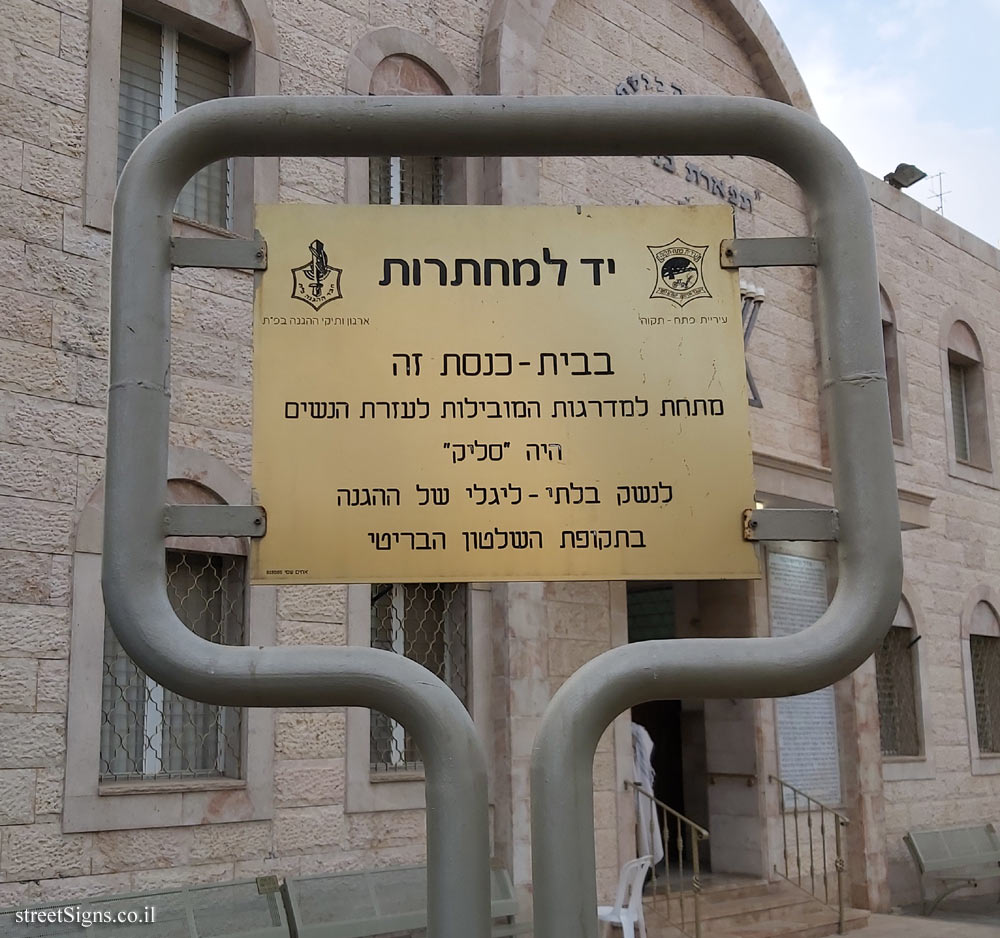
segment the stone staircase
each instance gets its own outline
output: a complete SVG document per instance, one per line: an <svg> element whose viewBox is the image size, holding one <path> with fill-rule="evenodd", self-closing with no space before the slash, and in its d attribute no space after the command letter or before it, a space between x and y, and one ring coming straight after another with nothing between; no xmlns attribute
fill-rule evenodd
<svg viewBox="0 0 1000 938"><path fill-rule="evenodd" d="M706 886L703 890L701 908L702 938L821 938L837 934L837 913L790 883L743 880ZM669 900L661 891L655 898L647 894L644 899L644 911L648 938L682 938L683 933L668 922L679 920L679 901L676 895ZM869 912L847 908L845 915L845 933L868 925ZM693 936L693 904L689 892L685 904L686 932Z"/></svg>

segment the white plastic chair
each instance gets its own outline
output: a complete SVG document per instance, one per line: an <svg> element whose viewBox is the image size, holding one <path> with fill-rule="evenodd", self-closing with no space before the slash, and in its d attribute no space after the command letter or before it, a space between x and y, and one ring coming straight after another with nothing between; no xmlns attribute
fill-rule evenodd
<svg viewBox="0 0 1000 938"><path fill-rule="evenodd" d="M622 868L617 889L615 906L599 906L597 912L599 921L604 923L604 935L608 933L608 926L617 925L622 929L623 938L635 938L635 927L637 923L640 938L646 938L646 933L643 914L642 891L646 874L652 863L652 855L648 855L626 862Z"/></svg>

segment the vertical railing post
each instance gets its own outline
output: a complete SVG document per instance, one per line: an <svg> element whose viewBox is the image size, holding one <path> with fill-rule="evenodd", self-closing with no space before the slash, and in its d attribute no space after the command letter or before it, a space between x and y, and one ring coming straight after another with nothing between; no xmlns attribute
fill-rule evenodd
<svg viewBox="0 0 1000 938"><path fill-rule="evenodd" d="M844 934L845 926L844 876L845 864L842 854L842 837L841 830L843 822L837 817L835 826L836 832L836 861L838 900L838 934Z"/></svg>
<svg viewBox="0 0 1000 938"><path fill-rule="evenodd" d="M692 886L694 906L694 916L695 938L702 938L701 923L701 890L699 849L701 840L697 833L692 833L692 861L693 871Z"/></svg>

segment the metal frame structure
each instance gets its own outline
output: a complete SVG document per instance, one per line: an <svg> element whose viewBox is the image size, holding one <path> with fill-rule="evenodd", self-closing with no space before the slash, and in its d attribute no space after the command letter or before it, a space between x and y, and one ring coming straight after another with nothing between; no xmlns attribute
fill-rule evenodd
<svg viewBox="0 0 1000 938"><path fill-rule="evenodd" d="M171 242L172 209L183 184L205 164L235 156L366 156L373 153L456 156L633 155L668 152L747 155L770 161L793 176L807 197L814 244L731 243L732 262L745 255L753 264L816 263L820 360L837 516L837 526L810 524L837 536L841 578L829 609L813 626L791 637L657 641L612 649L585 665L558 690L545 713L532 760L532 818L535 932L543 938L597 938L592 769L598 739L617 714L645 700L681 697L768 697L808 692L843 677L874 652L898 605L902 572L899 518L880 327L878 289L870 204L862 176L847 150L816 120L788 106L760 98L682 96L615 97L247 97L216 100L188 108L150 133L135 151L121 175L114 206L111 297L111 354L103 580L108 618L126 652L155 680L180 693L208 702L238 706L350 705L377 708L409 727L427 761L428 931L432 938L486 938L490 927L486 760L470 717L446 686L418 665L390 652L364 648L223 647L197 637L174 615L165 591L164 532L192 525L192 518L164 517L169 417L170 283L172 260L193 261ZM249 534L262 534L259 514L247 513ZM259 244L242 253L260 259ZM794 525L777 525L786 537Z"/></svg>

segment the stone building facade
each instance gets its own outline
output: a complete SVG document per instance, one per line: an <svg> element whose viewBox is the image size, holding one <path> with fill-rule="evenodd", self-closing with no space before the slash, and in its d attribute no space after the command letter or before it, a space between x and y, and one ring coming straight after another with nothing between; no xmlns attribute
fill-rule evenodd
<svg viewBox="0 0 1000 938"><path fill-rule="evenodd" d="M301 708L205 716L129 675L106 643L99 578L108 345L109 214L124 129L155 98L182 107L162 86L169 56L177 86L221 73L232 94L736 94L769 97L812 112L807 91L765 10L752 0L10 0L0 14L0 907L277 873L285 876L417 862L424 858L422 781L405 759L373 769L373 722L366 711ZM1000 597L994 582L1000 551L995 362L1000 361L1000 253L871 176L907 580L893 645L821 697L806 701L685 701L650 716L671 728L660 744L674 754L673 783L686 812L709 828L712 870L768 876L782 861L782 812L772 775L803 783L850 816L848 869L854 903L877 910L916 898L916 881L900 839L908 829L1000 820ZM821 608L835 568L829 552L788 544L761 551L762 579L751 583L518 583L462 587L466 700L489 751L493 853L512 873L526 907L531 893L528 764L541 713L559 683L593 655L639 636L644 600L660 637L759 635L805 625L788 597L805 592ZM426 201L502 204L732 204L739 237L807 235L802 197L787 175L757 160L658 157L448 160L426 167L363 160L286 158L235 162L203 190L223 215L176 219L178 234L250 234L252 201L403 201L419 172L430 173ZM251 436L251 277L243 272L193 269L174 272L170 501L248 504ZM767 507L832 505L820 402L810 270L786 268L744 272L752 435L758 500ZM176 556L231 557L227 582L245 611L235 640L262 644L369 644L374 593L368 586L242 588L242 542L188 539L167 544ZM634 845L630 725L623 715L605 735L594 768L599 893L607 897ZM209 718L197 773L170 773L163 717L172 708L192 725ZM137 686L148 722L127 730L116 714ZM109 753L131 732L132 771L114 771ZM160 50L158 65L143 72L143 40Z"/></svg>

